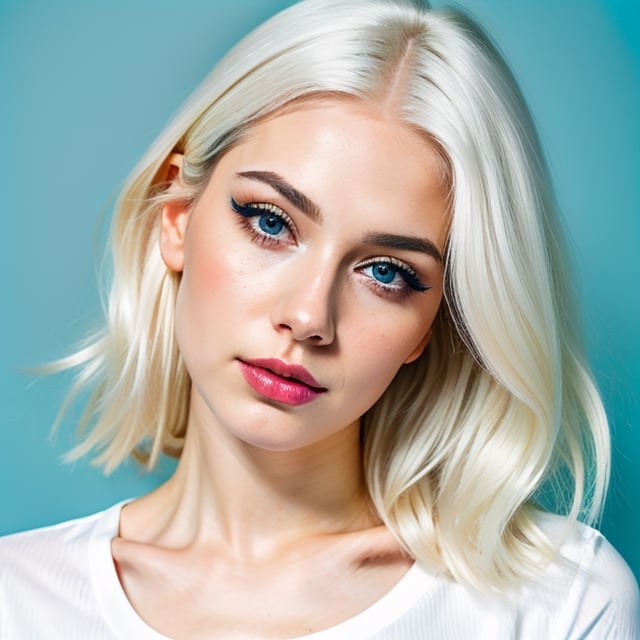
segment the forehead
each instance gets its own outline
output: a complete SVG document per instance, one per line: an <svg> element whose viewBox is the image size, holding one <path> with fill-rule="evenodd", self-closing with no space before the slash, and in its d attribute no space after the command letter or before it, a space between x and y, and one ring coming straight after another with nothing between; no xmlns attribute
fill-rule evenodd
<svg viewBox="0 0 640 640"><path fill-rule="evenodd" d="M322 99L291 105L254 125L241 143L228 152L221 162L237 173L249 171L270 171L276 173L319 205L323 211L360 212L385 216L424 228L426 219L433 219L434 224L427 230L442 250L445 242L448 195L445 163L438 147L428 136L395 117L391 117L360 101L344 99Z"/></svg>
<svg viewBox="0 0 640 640"><path fill-rule="evenodd" d="M244 142L263 143L275 141L270 136L277 136L276 143L281 145L287 142L298 143L300 151L314 149L318 151L323 141L327 143L333 134L335 143L341 139L354 152L358 150L377 152L381 155L399 150L398 146L403 147L402 152L408 156L407 162L413 162L418 170L425 170L437 181L437 186L446 188L449 183L450 169L446 154L428 133L376 105L351 96L313 94L293 101L276 110L253 125L243 137ZM298 133L305 133L305 138L294 138ZM393 145L394 139L399 145Z"/></svg>

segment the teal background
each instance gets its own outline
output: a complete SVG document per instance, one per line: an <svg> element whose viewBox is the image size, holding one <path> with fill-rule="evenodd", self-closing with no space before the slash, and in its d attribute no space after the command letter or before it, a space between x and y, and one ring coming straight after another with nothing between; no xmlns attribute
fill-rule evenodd
<svg viewBox="0 0 640 640"><path fill-rule="evenodd" d="M84 461L66 466L60 456L73 444L74 416L67 418L56 438L50 439L50 428L70 378L64 375L38 379L20 371L66 354L101 315L96 286L96 231L106 225L99 221L128 172L177 107L234 41L268 16L292 2L272 0L214 1L116 0L109 3L70 1L0 1L0 230L1 313L0 318L0 405L3 409L0 461L0 534L50 523L103 508L119 499L143 493L165 478L173 466L166 461L158 472L147 476L130 464L108 478ZM640 14L634 0L468 0L461 3L487 27L509 59L531 105L546 150L569 234L578 274L590 356L613 423L614 461L612 488L601 527L640 578L640 404L639 284L640 280Z"/></svg>

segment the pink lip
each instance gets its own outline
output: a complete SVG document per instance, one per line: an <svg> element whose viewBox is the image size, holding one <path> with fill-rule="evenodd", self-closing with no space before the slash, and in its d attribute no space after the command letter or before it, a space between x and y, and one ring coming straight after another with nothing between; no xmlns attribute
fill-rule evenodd
<svg viewBox="0 0 640 640"><path fill-rule="evenodd" d="M276 359L257 359L253 360L238 360L242 374L247 382L256 392L265 397L288 405L301 405L313 400L326 391L304 367L297 365L292 365Z"/></svg>

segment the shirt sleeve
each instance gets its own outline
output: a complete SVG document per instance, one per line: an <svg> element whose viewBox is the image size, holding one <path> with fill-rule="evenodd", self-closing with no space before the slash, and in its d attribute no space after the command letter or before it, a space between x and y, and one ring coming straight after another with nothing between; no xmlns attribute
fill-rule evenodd
<svg viewBox="0 0 640 640"><path fill-rule="evenodd" d="M583 548L583 555L566 603L560 614L553 637L559 640L640 640L640 593L635 577L623 559L608 541L600 534L594 531L595 536L591 544Z"/></svg>

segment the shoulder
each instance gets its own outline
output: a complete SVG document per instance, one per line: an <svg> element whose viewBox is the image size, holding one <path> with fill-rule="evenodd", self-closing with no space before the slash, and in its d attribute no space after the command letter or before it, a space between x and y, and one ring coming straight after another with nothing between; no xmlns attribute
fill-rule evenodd
<svg viewBox="0 0 640 640"><path fill-rule="evenodd" d="M621 640L640 638L640 595L635 577L622 557L599 531L580 523L576 523L556 515L540 514L537 519L539 526L554 546L558 548L557 555L534 586L525 590L526 596L541 604L544 609L553 610L553 637L574 638L616 638Z"/></svg>
<svg viewBox="0 0 640 640"><path fill-rule="evenodd" d="M34 572L41 576L43 571L57 565L67 565L69 561L74 558L79 550L87 546L94 532L102 528L109 529L114 527L114 536L117 531L117 515L121 505L116 505L109 509L87 516L44 527L0 537L0 577L5 578L9 572L20 573Z"/></svg>
<svg viewBox="0 0 640 640"><path fill-rule="evenodd" d="M121 504L89 516L46 527L0 537L0 637L50 637L54 620L61 631L69 619L92 615L96 608L93 580L93 569L99 552L117 532ZM50 631L40 627L46 623Z"/></svg>
<svg viewBox="0 0 640 640"><path fill-rule="evenodd" d="M49 575L56 574L67 576L75 571L86 572L88 568L86 554L90 553L91 541L100 536L112 537L117 534L120 504L91 515L49 526L0 537L0 584L35 581L41 584Z"/></svg>
<svg viewBox="0 0 640 640"><path fill-rule="evenodd" d="M571 580L574 587L606 588L607 593L620 599L630 599L637 602L638 588L634 575L622 557L599 531L582 523L570 521L563 517L551 514L538 514L537 523L548 538L558 549L558 554L550 568L551 576L559 575Z"/></svg>
<svg viewBox="0 0 640 640"><path fill-rule="evenodd" d="M477 639L540 640L640 640L640 597L636 580L626 563L601 533L589 527L558 516L537 513L535 520L541 534L552 544L556 552L547 564L539 567L536 577L506 592L480 592L445 575L421 566L417 584L412 584L413 600L403 595L395 617L375 639L393 639L423 637L444 637L450 639Z"/></svg>

